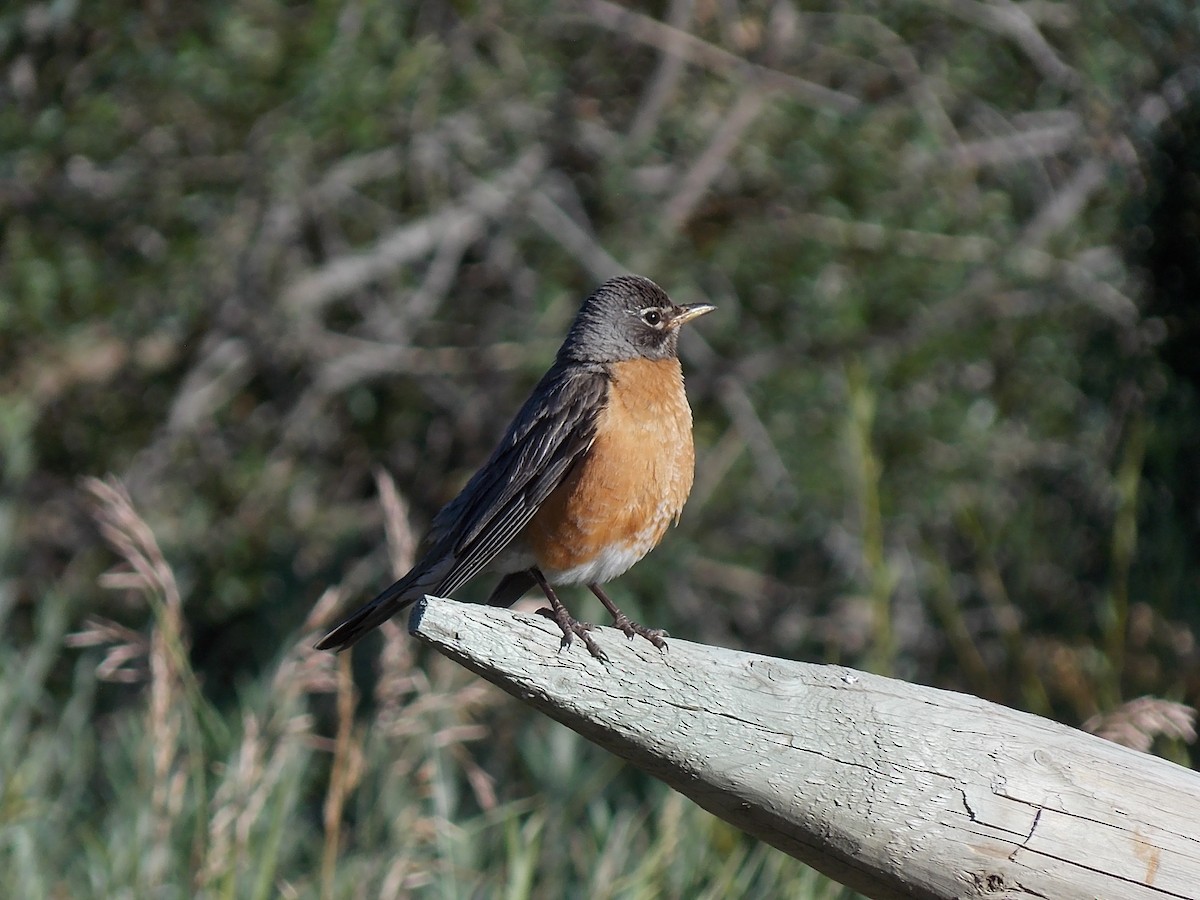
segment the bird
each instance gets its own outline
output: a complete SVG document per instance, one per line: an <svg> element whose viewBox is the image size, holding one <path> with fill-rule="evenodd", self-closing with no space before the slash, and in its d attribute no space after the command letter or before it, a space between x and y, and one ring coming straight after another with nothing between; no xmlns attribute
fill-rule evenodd
<svg viewBox="0 0 1200 900"><path fill-rule="evenodd" d="M538 611L555 622L563 633L560 653L578 636L594 658L607 660L591 633L593 625L572 618L553 586L585 584L611 614L614 626L631 640L639 635L664 651L666 632L634 623L609 598L602 585L623 574L659 543L670 524L677 522L693 484L695 460L691 413L677 350L681 326L717 308L704 302L678 306L653 280L632 274L606 280L583 301L553 362L514 417L485 463L432 521L418 560L409 572L343 620L316 645L318 649L343 650L424 595L447 596L483 571L502 575L487 603L507 608L536 585L551 605Z"/></svg>

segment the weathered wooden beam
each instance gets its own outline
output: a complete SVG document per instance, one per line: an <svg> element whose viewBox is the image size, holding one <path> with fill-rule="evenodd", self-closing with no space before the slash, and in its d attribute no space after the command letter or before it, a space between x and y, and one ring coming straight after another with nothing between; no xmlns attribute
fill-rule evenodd
<svg viewBox="0 0 1200 900"><path fill-rule="evenodd" d="M869 896L877 898L1025 898L1126 900L1200 897L1200 774L1155 757L1141 754L1060 724L972 697L833 666L807 664L671 639L666 653L607 628L595 632L609 662L593 659L579 643L561 652L559 629L541 617L429 597L415 608L409 626L412 634L505 690L680 791L714 814Z"/></svg>

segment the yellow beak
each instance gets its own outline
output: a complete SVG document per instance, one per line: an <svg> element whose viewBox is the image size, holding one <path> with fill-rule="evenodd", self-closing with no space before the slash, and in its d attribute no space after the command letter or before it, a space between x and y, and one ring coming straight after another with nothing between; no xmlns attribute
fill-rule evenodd
<svg viewBox="0 0 1200 900"><path fill-rule="evenodd" d="M692 320L715 310L716 306L709 304L699 303L680 307L676 307L671 320L672 327L677 328Z"/></svg>

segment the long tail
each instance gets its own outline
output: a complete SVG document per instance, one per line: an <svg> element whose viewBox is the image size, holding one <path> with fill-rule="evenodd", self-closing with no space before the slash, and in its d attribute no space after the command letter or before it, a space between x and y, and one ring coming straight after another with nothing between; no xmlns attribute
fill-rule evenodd
<svg viewBox="0 0 1200 900"><path fill-rule="evenodd" d="M351 646L364 636L402 610L418 600L424 595L424 591L414 588L414 583L418 580L410 575L394 583L369 602L348 616L329 633L316 644L316 649L341 651Z"/></svg>
<svg viewBox="0 0 1200 900"><path fill-rule="evenodd" d="M506 575L497 585L492 592L487 601L490 606L509 607L537 584L535 579L529 570L523 570L518 572Z"/></svg>

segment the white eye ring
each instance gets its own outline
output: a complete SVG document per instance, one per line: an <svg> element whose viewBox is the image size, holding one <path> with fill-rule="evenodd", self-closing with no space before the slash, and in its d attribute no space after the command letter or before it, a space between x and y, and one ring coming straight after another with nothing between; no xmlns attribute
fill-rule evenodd
<svg viewBox="0 0 1200 900"><path fill-rule="evenodd" d="M658 328L663 323L664 319L662 312L656 308L648 308L641 311L641 317L644 323L652 327Z"/></svg>

